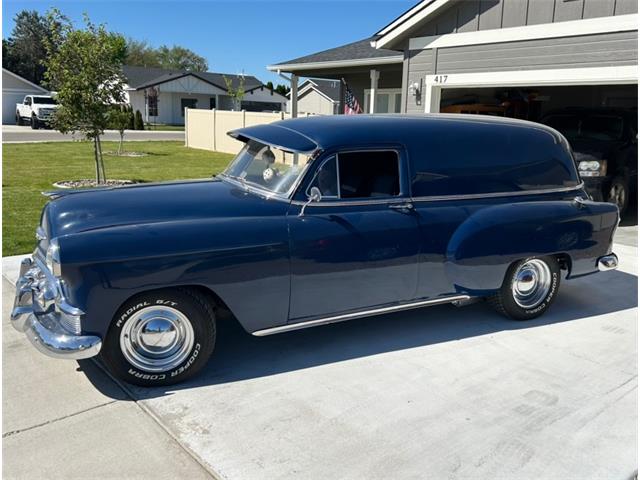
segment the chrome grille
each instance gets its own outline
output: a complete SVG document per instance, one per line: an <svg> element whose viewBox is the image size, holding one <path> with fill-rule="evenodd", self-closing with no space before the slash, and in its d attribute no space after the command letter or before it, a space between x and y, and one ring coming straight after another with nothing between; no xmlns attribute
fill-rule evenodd
<svg viewBox="0 0 640 480"><path fill-rule="evenodd" d="M80 317L74 316L70 316L63 313L60 316L60 322L61 326L70 332L76 334L81 334L81 322Z"/></svg>

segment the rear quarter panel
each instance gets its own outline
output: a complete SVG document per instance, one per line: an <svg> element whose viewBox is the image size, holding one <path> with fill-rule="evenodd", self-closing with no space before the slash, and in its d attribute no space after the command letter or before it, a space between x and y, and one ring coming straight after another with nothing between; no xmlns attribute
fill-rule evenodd
<svg viewBox="0 0 640 480"><path fill-rule="evenodd" d="M587 201L580 205L572 200L553 200L500 204L478 210L459 226L451 238L446 253L446 273L456 290L476 294L487 294L501 287L507 268L515 261L534 256L566 254L570 257L569 278L597 272L597 258L611 252L612 239L618 220L617 208L612 204Z"/></svg>

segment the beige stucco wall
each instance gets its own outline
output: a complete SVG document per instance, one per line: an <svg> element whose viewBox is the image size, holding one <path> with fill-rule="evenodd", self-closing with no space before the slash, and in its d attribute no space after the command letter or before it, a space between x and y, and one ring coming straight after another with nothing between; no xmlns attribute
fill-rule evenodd
<svg viewBox="0 0 640 480"><path fill-rule="evenodd" d="M244 144L228 136L227 132L232 130L249 126L272 123L289 117L289 115L283 112L270 113L258 112L188 109L185 125L185 145L189 147L235 154L239 152Z"/></svg>

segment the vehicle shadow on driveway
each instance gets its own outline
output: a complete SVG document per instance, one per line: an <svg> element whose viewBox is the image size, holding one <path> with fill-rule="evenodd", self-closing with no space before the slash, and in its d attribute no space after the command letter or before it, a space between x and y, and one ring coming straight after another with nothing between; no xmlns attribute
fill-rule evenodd
<svg viewBox="0 0 640 480"><path fill-rule="evenodd" d="M193 380L174 386L149 389L127 386L127 390L138 400L168 395L175 391L210 385L218 385L278 374L395 351L453 341L510 330L530 329L567 321L589 321L589 317L630 309L637 306L637 276L620 271L614 271L563 283L555 303L547 313L538 319L522 322L507 320L483 302L460 308L449 304L360 319L265 337L257 337L247 334L233 318L223 318L218 324L216 348L210 362ZM87 375L91 377L93 370L87 368ZM100 383L95 382L96 387L100 389Z"/></svg>

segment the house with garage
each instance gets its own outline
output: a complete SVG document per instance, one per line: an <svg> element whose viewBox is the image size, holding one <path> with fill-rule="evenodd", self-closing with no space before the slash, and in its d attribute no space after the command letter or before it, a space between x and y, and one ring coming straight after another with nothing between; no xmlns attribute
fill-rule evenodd
<svg viewBox="0 0 640 480"><path fill-rule="evenodd" d="M48 90L4 68L2 70L2 123L5 125L16 123L16 104L22 102L27 95L51 95Z"/></svg>
<svg viewBox="0 0 640 480"><path fill-rule="evenodd" d="M536 120L552 109L568 107L591 107L602 106L637 108L638 58L637 0L423 0L366 39L268 66L269 70L290 76L292 83L291 112L298 112L300 99L297 84L299 78L345 80L365 112L386 113L480 112Z"/></svg>
<svg viewBox="0 0 640 480"><path fill-rule="evenodd" d="M341 89L339 80L334 80L308 79L299 86L298 93L298 113L301 115L306 114L327 115L331 115L339 113ZM286 97L291 98L291 92L289 92Z"/></svg>
<svg viewBox="0 0 640 480"><path fill-rule="evenodd" d="M255 77L209 72L194 72L135 66L123 66L123 73L126 80L126 100L134 110L139 110L146 122L162 124L179 125L184 124L185 108L260 111L285 111L287 98L270 89ZM228 92L225 78L230 81L234 90L243 85L244 95L240 101L236 101Z"/></svg>

